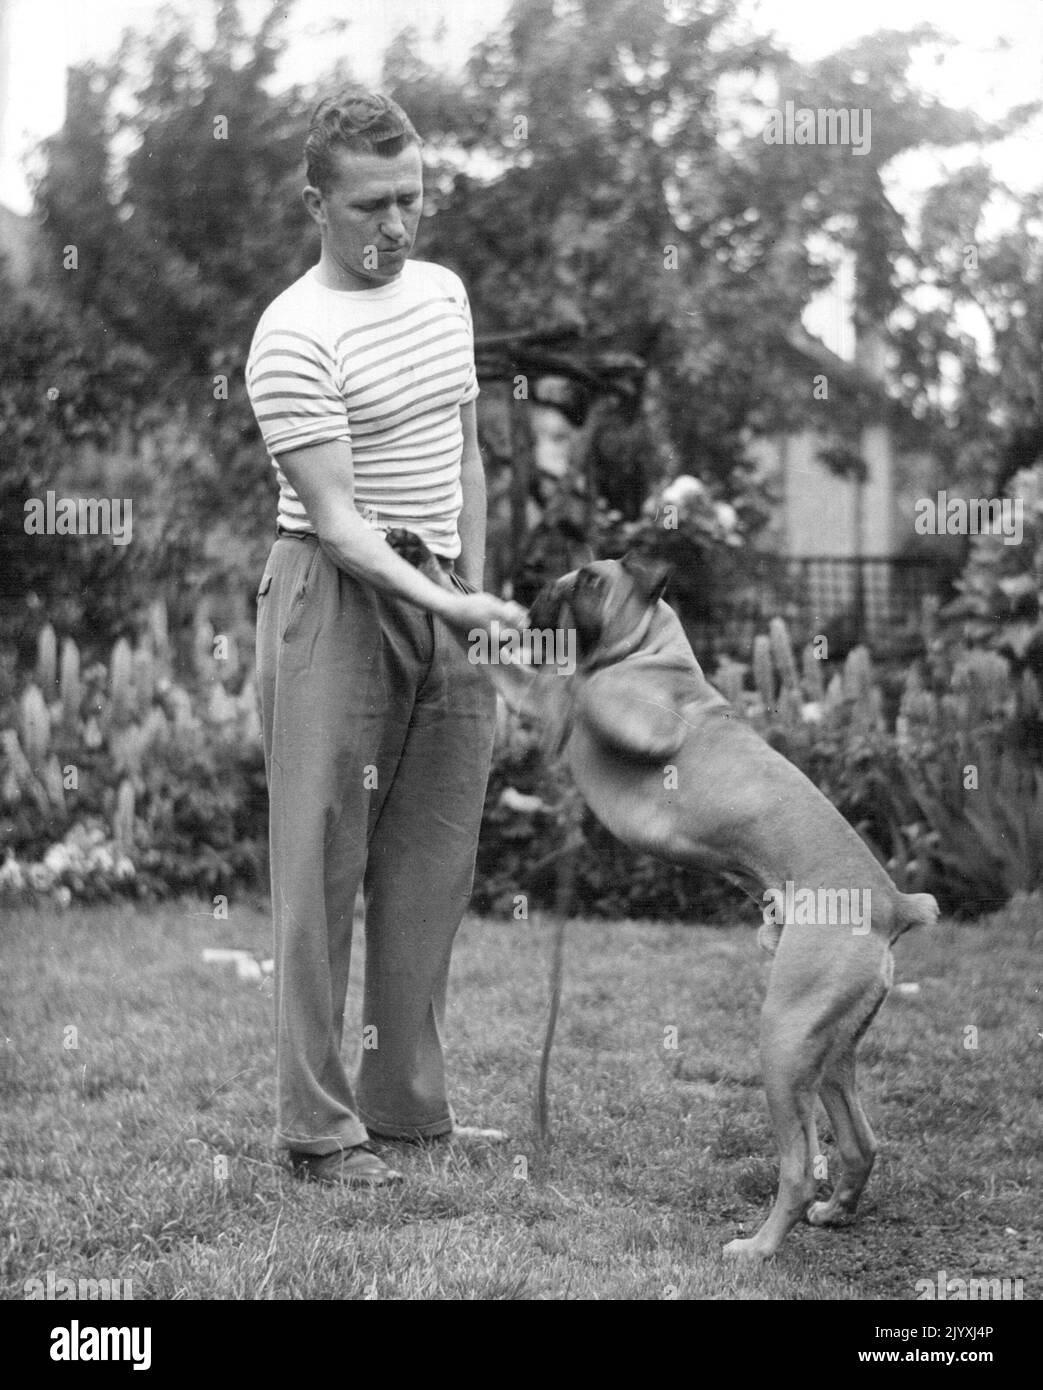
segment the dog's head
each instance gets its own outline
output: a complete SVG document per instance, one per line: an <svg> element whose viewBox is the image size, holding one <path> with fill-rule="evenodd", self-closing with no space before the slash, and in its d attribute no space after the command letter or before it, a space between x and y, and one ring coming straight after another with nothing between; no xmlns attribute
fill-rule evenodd
<svg viewBox="0 0 1043 1390"><path fill-rule="evenodd" d="M630 553L620 561L602 560L593 562L564 576L538 594L529 612L529 625L535 629L576 631L577 664L583 665L628 643L629 639L638 633L659 601L669 577L671 567Z"/></svg>

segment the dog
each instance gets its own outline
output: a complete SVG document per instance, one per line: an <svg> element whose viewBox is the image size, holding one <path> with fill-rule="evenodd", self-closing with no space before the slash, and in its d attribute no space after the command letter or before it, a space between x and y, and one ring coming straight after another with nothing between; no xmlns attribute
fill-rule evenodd
<svg viewBox="0 0 1043 1390"><path fill-rule="evenodd" d="M714 870L762 894L765 916L757 939L774 957L762 1014L760 1044L763 1078L780 1155L780 1182L773 1208L755 1236L728 1242L723 1254L736 1260L759 1261L773 1256L801 1217L817 1227L850 1222L875 1162L877 1144L856 1088L856 1049L893 984L892 944L908 929L937 922L938 906L932 895L901 893L857 833L809 779L758 735L706 679L674 611L661 599L670 569L629 554L620 561L592 561L540 591L527 615L532 630L575 634L576 670L564 680L540 665L500 662L484 667L506 705L544 725L544 747L567 760L577 789L597 819L624 844L670 862ZM829 1198L816 1202L816 1098L821 1098L839 1147L840 1169ZM418 538L405 531L388 541L437 583L471 592L471 586L446 573Z"/></svg>
<svg viewBox="0 0 1043 1390"><path fill-rule="evenodd" d="M724 1256L756 1262L772 1256L801 1217L817 1227L849 1222L873 1167L878 1148L856 1088L856 1048L888 993L893 977L892 944L905 930L937 921L938 905L929 894L902 894L853 828L804 774L762 739L706 680L675 613L661 598L669 570L629 555L621 561L596 561L566 575L537 595L528 617L534 629L572 629L576 636L577 665L564 702L558 697L556 742L567 759L576 787L597 819L621 842L669 862L715 870L761 889L766 904L760 941L774 956L762 1017L760 1044L763 1079L780 1155L779 1189L771 1212L754 1236L726 1244ZM563 682L536 669L510 672L489 669L513 708L541 709L541 690L559 692ZM816 1096L821 1098L839 1147L840 1173L827 1200L816 1201Z"/></svg>

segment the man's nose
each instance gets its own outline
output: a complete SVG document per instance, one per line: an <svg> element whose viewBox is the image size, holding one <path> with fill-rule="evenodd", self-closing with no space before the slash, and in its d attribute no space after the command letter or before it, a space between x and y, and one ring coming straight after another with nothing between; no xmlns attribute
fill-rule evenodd
<svg viewBox="0 0 1043 1390"><path fill-rule="evenodd" d="M406 231L404 221L397 207L389 211L381 223L380 229L382 234L389 240L398 242L406 240Z"/></svg>

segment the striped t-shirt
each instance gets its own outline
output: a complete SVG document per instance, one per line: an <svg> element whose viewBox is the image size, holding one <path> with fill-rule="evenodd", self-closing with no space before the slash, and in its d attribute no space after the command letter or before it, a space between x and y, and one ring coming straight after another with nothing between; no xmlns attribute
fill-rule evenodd
<svg viewBox="0 0 1043 1390"><path fill-rule="evenodd" d="M394 282L367 291L336 291L320 284L313 268L283 292L263 313L254 336L246 368L246 387L279 483L278 522L283 529L302 535L314 531L303 506L278 464L280 453L338 439L350 442L356 510L372 524L384 528L409 527L437 554L455 559L461 549L456 525L462 504L461 476L462 434L460 407L478 396L470 312L464 285L452 271L424 261L407 261Z"/></svg>

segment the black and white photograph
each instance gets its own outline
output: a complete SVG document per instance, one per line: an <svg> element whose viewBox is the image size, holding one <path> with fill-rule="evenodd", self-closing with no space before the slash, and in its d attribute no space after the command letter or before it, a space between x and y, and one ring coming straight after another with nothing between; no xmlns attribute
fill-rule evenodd
<svg viewBox="0 0 1043 1390"><path fill-rule="evenodd" d="M261 1322L259 1305L340 1302L757 1302L778 1304L760 1337L736 1324L727 1344L771 1359L837 1305L835 1373L866 1363L1021 1366L1006 1340L1043 1289L1043 12L1041 0L804 0L0 0L0 1297L32 1366L181 1372L217 1306L236 1303L255 1358L296 1322Z"/></svg>

